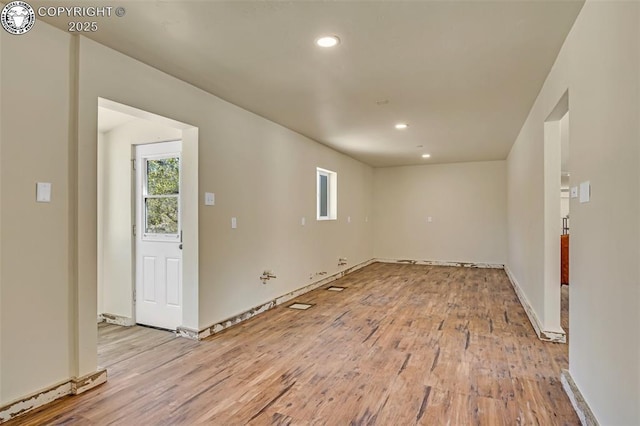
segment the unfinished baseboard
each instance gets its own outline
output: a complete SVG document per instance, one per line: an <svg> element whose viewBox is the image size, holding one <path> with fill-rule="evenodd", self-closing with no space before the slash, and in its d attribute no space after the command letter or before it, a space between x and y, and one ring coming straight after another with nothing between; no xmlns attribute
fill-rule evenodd
<svg viewBox="0 0 640 426"><path fill-rule="evenodd" d="M24 397L7 404L0 406L0 423L2 423L53 402L58 399L68 395L76 395L87 391L107 381L107 373L106 369L100 369L97 371L79 378L73 377L70 379Z"/></svg>
<svg viewBox="0 0 640 426"><path fill-rule="evenodd" d="M566 343L566 332L549 331L545 331L537 315L520 286L515 277L507 266L505 264L504 269L513 287L515 292L529 319L537 335L540 340L561 343Z"/></svg>
<svg viewBox="0 0 640 426"><path fill-rule="evenodd" d="M110 324L118 325L123 326L133 326L136 324L133 318L123 316L114 314L107 313L103 313L98 315L98 322L106 322Z"/></svg>
<svg viewBox="0 0 640 426"><path fill-rule="evenodd" d="M94 372L78 378L75 377L70 380L71 388L70 393L74 395L78 395L96 387L106 382L107 380L107 369L102 368Z"/></svg>
<svg viewBox="0 0 640 426"><path fill-rule="evenodd" d="M195 340L200 340L247 320L259 314L274 308L290 300L320 287L345 276L346 275L376 262L374 258L329 276L269 301L263 304L243 312L237 315L220 322L216 323L201 330L196 330L185 327L178 327L176 333L181 337L189 338Z"/></svg>
<svg viewBox="0 0 640 426"><path fill-rule="evenodd" d="M568 370L562 370L561 377L561 381L564 391L568 396L574 409L579 417L580 421L583 426L598 426L599 424L597 420L577 386Z"/></svg>
<svg viewBox="0 0 640 426"><path fill-rule="evenodd" d="M496 264L472 262L464 262L442 261L421 260L407 259L388 259L378 258L373 261L383 263L406 264L418 265L439 266L447 266L460 267L477 268L500 269L504 268L504 264Z"/></svg>

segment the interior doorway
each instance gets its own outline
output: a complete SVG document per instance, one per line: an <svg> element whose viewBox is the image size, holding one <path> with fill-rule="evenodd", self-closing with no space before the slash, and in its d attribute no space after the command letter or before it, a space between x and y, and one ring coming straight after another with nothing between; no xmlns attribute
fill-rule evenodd
<svg viewBox="0 0 640 426"><path fill-rule="evenodd" d="M563 295L562 281L569 281L569 266L568 249L570 224L569 217L569 188L570 176L569 153L569 94L567 90L559 100L547 118L544 123L544 283L544 311L543 322L545 334L551 337L553 341L566 342L568 323L568 291Z"/></svg>
<svg viewBox="0 0 640 426"><path fill-rule="evenodd" d="M197 328L197 285L198 240L197 199L197 128L163 117L104 99L98 99L98 188L97 195L98 249L98 305L98 320L118 325L131 326L139 323L172 330ZM160 188L148 174L142 174L142 167L155 167L157 173L170 173L176 165L178 193L173 193L175 188ZM145 195L137 197L137 185L145 185ZM173 217L167 206L175 207L176 223L172 223ZM136 161L136 146L141 154L142 161ZM154 210L156 214L146 215ZM155 309L149 309L155 303Z"/></svg>

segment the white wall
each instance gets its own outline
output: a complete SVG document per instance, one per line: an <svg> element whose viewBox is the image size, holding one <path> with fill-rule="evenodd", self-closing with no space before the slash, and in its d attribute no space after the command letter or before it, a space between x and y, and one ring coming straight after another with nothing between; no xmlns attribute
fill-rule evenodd
<svg viewBox="0 0 640 426"><path fill-rule="evenodd" d="M95 213L95 206L91 201L95 196L95 169L91 164L96 151L95 120L95 103L98 96L191 124L199 128L199 192L215 192L216 206L207 207L199 199L200 249L199 327L203 328L307 284L312 272L338 272L338 257L347 257L350 266L371 258L368 225L363 219L369 214L372 169L289 130L239 108L100 45L83 39L80 46L80 139L87 166L79 171L87 189L80 193L81 215L87 217L87 226L82 228L81 245L86 261L81 263L88 278L93 270L91 253L95 238L90 219ZM318 165L338 172L339 192L338 221L315 222L315 170ZM264 269L272 269L278 277L265 286L258 278ZM238 217L238 229L232 230L229 223L232 216ZM307 227L300 226L301 216L307 217ZM350 214L352 223L345 221ZM92 285L87 279L87 289Z"/></svg>
<svg viewBox="0 0 640 426"><path fill-rule="evenodd" d="M69 101L70 87L69 34L39 23L37 33L17 37L0 30L0 39L2 44L0 82L1 121L0 146L0 191L2 207L0 249L0 294L0 361L2 373L0 379L0 404L7 402L68 378L73 357L73 291L70 266L72 221L68 199L70 187L69 148ZM35 186L38 181L52 183L52 203L35 203ZM95 309L91 320L95 329Z"/></svg>
<svg viewBox="0 0 640 426"><path fill-rule="evenodd" d="M506 163L501 161L381 168L374 170L374 253L376 258L471 262L504 264L506 260ZM431 223L426 222L429 216L433 218Z"/></svg>
<svg viewBox="0 0 640 426"><path fill-rule="evenodd" d="M2 184L3 180L2 165L3 164L2 157L2 141L5 135L4 133L2 124L3 118L2 112L4 105L2 93L1 89L3 81L2 76L2 56L0 53L0 242L2 241L3 239L2 226L3 222L2 217ZM3 363L2 358L3 351L2 349L3 343L2 330L2 326L0 325L0 404L4 401L3 396L3 382L2 367ZM2 254L2 244L0 243L0 321L1 324L3 316L2 309L3 304L2 301L2 279L3 275L2 270L3 259ZM2 52L2 43L4 38L0 36L0 52Z"/></svg>
<svg viewBox="0 0 640 426"><path fill-rule="evenodd" d="M640 254L640 129L638 123L640 103L640 4L632 2L605 2L587 1L566 41L512 149L507 161L509 244L508 265L540 317L543 315L543 218L544 180L543 123L565 91L569 89L570 133L570 181L572 186L590 179L592 187L592 201L583 205L571 199L570 302L571 337L569 344L570 372L600 423L607 425L637 424L640 418L640 272L638 265Z"/></svg>
<svg viewBox="0 0 640 426"><path fill-rule="evenodd" d="M5 99L1 88L4 81L2 77L3 73L2 56L0 53L0 322L1 324L3 316L2 307L3 306L2 299L3 290L2 289L2 279L3 275L2 270L3 259L2 254L2 246L1 241L3 241L3 237L2 228L3 224L2 215L3 186L2 184L3 180L2 165L3 164L2 157L2 142L5 137L2 124L3 120L3 116L2 112L4 107L4 103L1 99ZM3 376L2 372L3 358L3 352L2 348L3 346L2 327L0 323L0 405L4 401L3 396ZM0 52L2 52L2 46L4 37L0 37Z"/></svg>
<svg viewBox="0 0 640 426"><path fill-rule="evenodd" d="M128 318L134 318L132 292L133 280L132 211L132 145L173 140L180 140L182 136L181 130L140 119L135 119L98 136L98 249L98 314L105 313Z"/></svg>
<svg viewBox="0 0 640 426"><path fill-rule="evenodd" d="M97 140L98 146L97 171L98 177L97 191L98 197L98 206L97 219L98 223L97 236L98 245L97 250L97 257L98 261L97 270L97 315L104 313L104 302L103 298L104 288L104 230L105 226L104 209L100 204L104 205L105 199L105 178L103 178L105 170L105 157L106 153L105 140L105 136L104 132L98 132Z"/></svg>
<svg viewBox="0 0 640 426"><path fill-rule="evenodd" d="M96 349L98 200L97 163L98 151L97 116L99 96L198 127L182 133L199 140L193 158L199 169L198 182L190 183L198 188L199 222L199 273L195 280L201 284L192 294L200 300L187 325L203 328L310 283L310 274L325 272L330 274L372 258L370 223L364 221L370 213L373 170L365 165L280 126L89 40L77 38L41 22L26 35L14 38L2 33L2 125L1 192L2 200L1 325L1 404L70 378L94 372L97 367ZM315 222L315 167L329 168L339 174L338 221ZM53 203L35 204L35 181L53 182ZM204 191L216 192L216 206L204 207L201 196ZM258 279L264 269L272 269L278 277L265 285ZM230 217L238 217L238 230L230 229ZM347 266L337 267L340 256L348 258ZM304 215L308 225L299 223Z"/></svg>

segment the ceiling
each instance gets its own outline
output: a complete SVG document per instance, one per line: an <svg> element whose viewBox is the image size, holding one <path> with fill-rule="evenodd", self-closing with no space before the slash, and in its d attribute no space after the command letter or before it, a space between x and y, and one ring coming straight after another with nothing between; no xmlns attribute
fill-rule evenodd
<svg viewBox="0 0 640 426"><path fill-rule="evenodd" d="M387 166L505 159L580 9L583 1L234 1L218 2L190 1L131 1L109 3L126 7L126 16L97 19L99 30L86 36L260 115L373 166ZM335 48L323 49L313 44L317 36L337 34L342 42ZM45 20L67 30L68 17ZM408 122L407 130L395 130L394 123ZM32 1L34 7L53 3ZM55 2L77 7L77 2ZM422 153L432 154L430 159L422 159ZM81 2L103 6L104 2Z"/></svg>

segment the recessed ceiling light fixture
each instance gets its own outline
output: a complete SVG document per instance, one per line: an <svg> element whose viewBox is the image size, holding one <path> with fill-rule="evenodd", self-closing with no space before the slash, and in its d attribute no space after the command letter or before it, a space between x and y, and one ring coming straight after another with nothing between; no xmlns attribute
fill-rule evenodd
<svg viewBox="0 0 640 426"><path fill-rule="evenodd" d="M424 154L423 153L422 158L429 158L432 156L429 154Z"/></svg>
<svg viewBox="0 0 640 426"><path fill-rule="evenodd" d="M339 44L340 42L340 38L334 35L329 35L331 36L323 36L317 39L316 40L316 44L321 47L327 48L329 47L333 47Z"/></svg>
<svg viewBox="0 0 640 426"><path fill-rule="evenodd" d="M395 125L395 128L398 129L406 129L408 126L408 124L404 123L399 123Z"/></svg>

